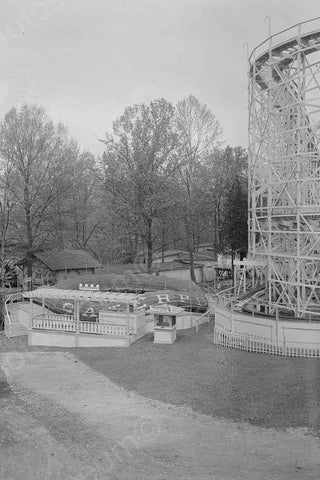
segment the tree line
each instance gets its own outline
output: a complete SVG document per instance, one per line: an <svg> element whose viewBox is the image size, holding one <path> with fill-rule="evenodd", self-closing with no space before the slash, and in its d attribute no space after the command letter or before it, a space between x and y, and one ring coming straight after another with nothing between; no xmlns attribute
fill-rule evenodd
<svg viewBox="0 0 320 480"><path fill-rule="evenodd" d="M191 278L194 278L193 258L201 243L210 243L216 254L245 247L247 239L247 154L242 147L225 147L222 142L222 129L214 114L194 96L191 95L174 105L164 99L127 107L121 116L114 121L112 130L102 140L105 152L98 158L88 151L82 150L63 125L54 123L41 106L25 104L20 108L12 108L0 122L0 234L2 274L6 260L24 252L27 258L28 276L32 276L32 252L38 249L85 249L104 263L129 262L145 262L150 272L154 252L177 248L189 251Z"/></svg>

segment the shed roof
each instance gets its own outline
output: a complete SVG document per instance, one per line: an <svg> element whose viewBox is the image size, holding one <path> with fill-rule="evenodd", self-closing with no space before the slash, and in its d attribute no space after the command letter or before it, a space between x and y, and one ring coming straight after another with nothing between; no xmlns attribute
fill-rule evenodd
<svg viewBox="0 0 320 480"><path fill-rule="evenodd" d="M199 263L207 261L214 262L215 262L215 259L213 258L214 257L209 255L198 253L194 253L193 256L194 262L198 262ZM191 254L182 252L178 256L179 261L184 262L190 263L190 255Z"/></svg>
<svg viewBox="0 0 320 480"><path fill-rule="evenodd" d="M155 305L151 307L150 308L150 312L157 314L164 315L177 315L185 311L183 308L168 304L161 304L159 305Z"/></svg>
<svg viewBox="0 0 320 480"><path fill-rule="evenodd" d="M83 250L65 250L61 251L55 250L48 250L50 251L34 252L33 256L39 260L47 266L51 271L72 270L77 269L96 268L103 267L100 263L85 251ZM24 259L18 263L25 263L26 259Z"/></svg>
<svg viewBox="0 0 320 480"><path fill-rule="evenodd" d="M175 261L171 261L173 262L155 263L153 266L151 271L154 272L158 272L178 270L182 270L189 269L189 266L181 262Z"/></svg>
<svg viewBox="0 0 320 480"><path fill-rule="evenodd" d="M187 253L181 250L167 250L163 252L164 259L165 258L171 256L177 256L181 253ZM157 252L153 254L153 259L161 259L162 257L162 252Z"/></svg>

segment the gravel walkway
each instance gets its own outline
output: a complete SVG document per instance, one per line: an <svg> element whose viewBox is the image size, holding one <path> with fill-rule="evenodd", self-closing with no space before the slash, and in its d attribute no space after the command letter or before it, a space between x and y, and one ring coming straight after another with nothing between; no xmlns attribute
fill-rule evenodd
<svg viewBox="0 0 320 480"><path fill-rule="evenodd" d="M6 392L0 399L2 433L0 447L0 478L6 480L57 479L109 480L172 480L181 478L185 480L290 479L317 479L320 474L320 453L319 440L300 429L283 432L222 420L194 413L191 409L172 406L149 400L120 388L70 354L63 352L14 352L0 354L0 364L14 393Z"/></svg>

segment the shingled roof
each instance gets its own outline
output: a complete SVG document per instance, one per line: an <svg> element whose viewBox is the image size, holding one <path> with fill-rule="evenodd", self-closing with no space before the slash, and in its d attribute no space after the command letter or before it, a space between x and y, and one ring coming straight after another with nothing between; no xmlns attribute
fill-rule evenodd
<svg viewBox="0 0 320 480"><path fill-rule="evenodd" d="M90 255L86 251L80 250L63 250L65 251L49 250L51 251L34 252L33 256L38 259L47 266L50 270L54 271L67 270L81 269L92 268L98 268L103 266ZM24 260L18 263L25 263L25 258Z"/></svg>

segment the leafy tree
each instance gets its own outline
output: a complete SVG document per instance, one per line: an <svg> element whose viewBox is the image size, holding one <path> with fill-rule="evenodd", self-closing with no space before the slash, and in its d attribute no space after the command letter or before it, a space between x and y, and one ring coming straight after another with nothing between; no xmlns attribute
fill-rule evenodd
<svg viewBox="0 0 320 480"><path fill-rule="evenodd" d="M147 250L147 261L148 271L151 271L156 223L160 221L172 204L172 198L170 194L171 177L176 167L176 160L173 154L176 146L176 135L173 128L174 112L172 105L162 98L152 101L149 105L141 104L126 108L123 114L114 122L112 135L107 135L104 141L106 149L103 155L102 162L104 173L104 187L115 215L128 230L128 234L138 239L140 237Z"/></svg>
<svg viewBox="0 0 320 480"><path fill-rule="evenodd" d="M233 262L235 251L238 249L247 249L247 245L248 229L247 225L248 211L248 202L247 179L246 173L247 161L247 157L245 151L240 147L232 149L232 151L229 174L225 183L225 199L223 211L222 226L223 241L225 246L230 248Z"/></svg>
<svg viewBox="0 0 320 480"><path fill-rule="evenodd" d="M212 242L216 256L220 252L224 252L231 248L230 243L230 238L226 226L225 219L228 214L230 223L230 197L235 181L239 180L240 184L245 196L247 195L247 156L245 150L241 147L232 147L228 146L223 149L216 149L208 155L205 162L207 182L204 187L206 190L206 203L210 213L207 227L212 237ZM244 205L244 215L247 216L247 204Z"/></svg>

